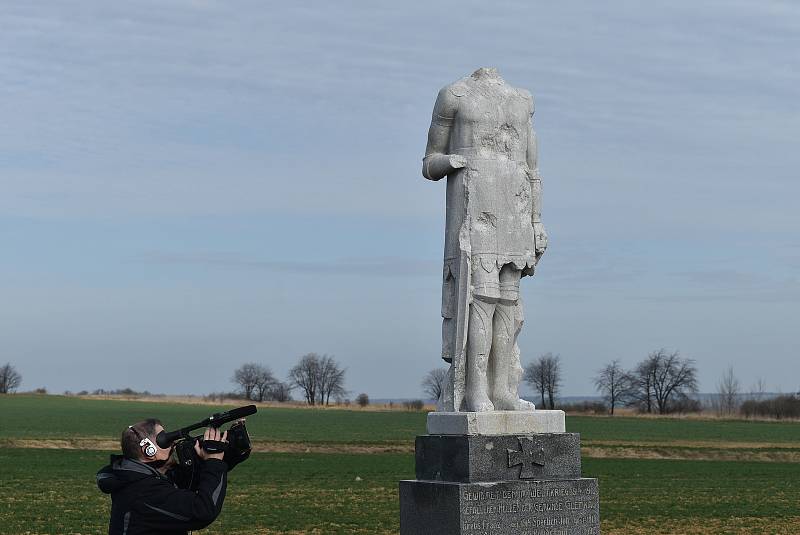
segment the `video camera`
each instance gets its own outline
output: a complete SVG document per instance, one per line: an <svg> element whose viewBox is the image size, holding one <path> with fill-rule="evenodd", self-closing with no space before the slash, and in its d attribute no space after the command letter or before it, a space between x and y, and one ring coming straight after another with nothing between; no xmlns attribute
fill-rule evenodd
<svg viewBox="0 0 800 535"><path fill-rule="evenodd" d="M156 442L160 448L168 448L174 444L174 454L177 458L177 464L175 478L179 487L189 488L200 465L198 456L195 450L195 443L199 442L201 447L209 453L217 453L224 452L224 461L228 466L229 471L234 467L248 458L251 452L251 441L244 422L239 420L245 417L257 413L256 405L248 405L212 415L204 420L171 432L161 431L156 437ZM227 432L227 444L215 441L205 441L202 436L191 437L190 432L199 428L212 427L218 428L227 423L234 422ZM180 483L186 483L186 487Z"/></svg>

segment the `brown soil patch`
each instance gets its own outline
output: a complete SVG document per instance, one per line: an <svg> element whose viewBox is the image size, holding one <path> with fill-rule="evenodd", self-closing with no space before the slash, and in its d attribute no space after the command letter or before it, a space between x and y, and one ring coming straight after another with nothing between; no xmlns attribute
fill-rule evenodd
<svg viewBox="0 0 800 535"><path fill-rule="evenodd" d="M715 443L671 443L667 445L661 445L650 443L640 443L605 441L596 441L583 444L581 448L583 456L589 458L632 459L664 459L687 460L789 462L800 462L800 448L792 448L778 444L761 444L739 443L722 445ZM254 452L282 453L374 454L389 453L414 454L414 443L368 444L307 443L254 441L253 448ZM82 437L71 439L0 439L0 446L10 448L51 449L75 449L119 451L118 441L101 438Z"/></svg>
<svg viewBox="0 0 800 535"><path fill-rule="evenodd" d="M775 449L800 450L800 445L794 443L780 442L776 443L764 442L733 442L711 441L670 441L667 443L642 441L595 440L591 441L583 441L581 446L588 447L631 446L653 448L659 447L678 448L698 448L721 449Z"/></svg>
<svg viewBox="0 0 800 535"><path fill-rule="evenodd" d="M589 458L643 459L705 460L710 461L746 461L785 462L789 463L800 462L800 450L788 451L771 451L739 449L718 450L712 449L675 449L667 447L618 447L608 448L583 446L581 450L583 456Z"/></svg>
<svg viewBox="0 0 800 535"><path fill-rule="evenodd" d="M283 442L253 442L253 451L258 452L283 453L338 453L361 454L384 453L414 453L414 443L384 444L314 444ZM119 442L105 439L76 438L74 439L0 439L0 446L8 448L52 449L77 449L119 451Z"/></svg>
<svg viewBox="0 0 800 535"><path fill-rule="evenodd" d="M723 519L705 518L693 518L686 520L676 520L657 518L622 523L602 522L602 534L607 535L738 535L796 535L800 530L800 516L781 518L769 518L735 517Z"/></svg>

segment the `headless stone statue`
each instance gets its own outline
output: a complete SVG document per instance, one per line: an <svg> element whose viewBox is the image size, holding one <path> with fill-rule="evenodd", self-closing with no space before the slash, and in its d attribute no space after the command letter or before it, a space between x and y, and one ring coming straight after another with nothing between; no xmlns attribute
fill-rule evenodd
<svg viewBox="0 0 800 535"><path fill-rule="evenodd" d="M518 388L522 373L517 338L523 322L519 288L521 277L532 274L548 244L540 219L541 180L538 172L536 140L532 128L533 101L529 92L507 85L494 69L484 68L440 90L434 109L422 174L430 180L448 179L442 310L443 322L443 358L451 364L437 410L427 415L427 434L417 436L415 443L415 480L400 481L400 535L462 534L503 535L526 533L577 535L600 535L598 480L581 477L580 436L566 431L563 410L534 410L534 405L518 398Z"/></svg>
<svg viewBox="0 0 800 535"><path fill-rule="evenodd" d="M541 181L538 169L536 136L532 129L533 99L528 91L509 86L493 68L483 68L440 90L434 107L423 166L423 175L429 180L439 180L447 175L447 198L442 300L443 332L442 358L451 364L437 410L448 411L534 410L533 404L518 398L518 388L522 373L517 337L524 322L518 284L522 276L533 275L535 266L547 247L547 236L540 219Z"/></svg>

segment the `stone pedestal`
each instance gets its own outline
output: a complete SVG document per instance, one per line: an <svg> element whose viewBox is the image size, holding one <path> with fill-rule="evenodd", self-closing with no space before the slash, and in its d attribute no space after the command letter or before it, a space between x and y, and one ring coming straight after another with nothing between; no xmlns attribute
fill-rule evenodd
<svg viewBox="0 0 800 535"><path fill-rule="evenodd" d="M600 534L598 480L581 477L580 439L578 434L561 432L539 433L524 432L512 434L432 434L416 437L416 480L400 481L401 535L591 535ZM453 413L464 422L477 422L467 413ZM552 423L558 416L551 414L544 417ZM434 419L429 416L429 433ZM560 427L563 432L563 412ZM497 428L490 425L485 430Z"/></svg>
<svg viewBox="0 0 800 535"><path fill-rule="evenodd" d="M565 432L565 412L560 410L537 410L528 412L518 411L463 412L430 412L427 417L427 432L432 435L497 435L520 434L559 433Z"/></svg>

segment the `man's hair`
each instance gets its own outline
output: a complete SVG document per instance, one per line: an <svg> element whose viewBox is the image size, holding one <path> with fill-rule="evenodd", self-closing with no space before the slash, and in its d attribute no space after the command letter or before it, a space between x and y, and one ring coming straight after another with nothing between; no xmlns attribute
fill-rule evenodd
<svg viewBox="0 0 800 535"><path fill-rule="evenodd" d="M155 429L156 425L163 425L160 420L154 418L150 418L130 426L134 429L126 428L123 432L121 438L121 448L124 457L136 460L143 457L143 453L140 444L141 440L146 437L155 442Z"/></svg>

